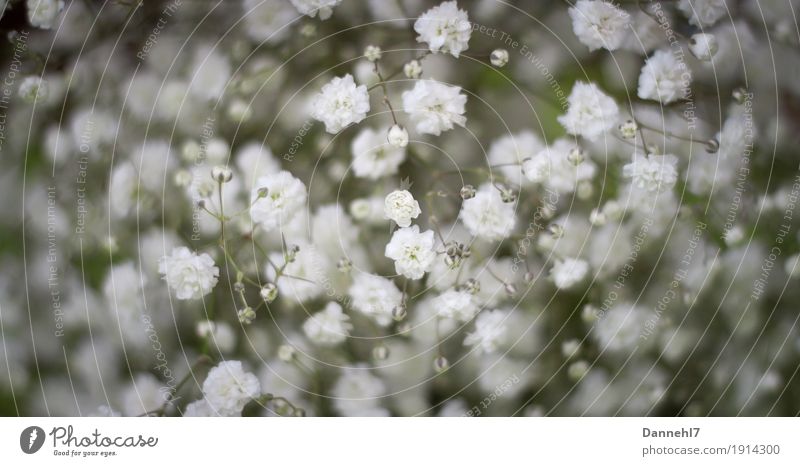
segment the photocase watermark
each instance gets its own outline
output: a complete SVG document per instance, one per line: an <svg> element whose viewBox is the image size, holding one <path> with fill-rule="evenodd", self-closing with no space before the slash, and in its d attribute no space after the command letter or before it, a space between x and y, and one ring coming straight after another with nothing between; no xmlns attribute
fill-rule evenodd
<svg viewBox="0 0 800 466"><path fill-rule="evenodd" d="M173 403L181 398L180 396L176 397L175 396L177 386L175 378L170 368L165 354L162 349L162 345L157 332L151 320L150 316L146 314L142 314L141 319L146 333L150 342L156 358L157 364L153 369L159 372L165 380L165 385L159 388L159 392L166 403Z"/></svg>
<svg viewBox="0 0 800 466"><path fill-rule="evenodd" d="M152 49L158 42L160 35L166 27L170 18L178 11L184 0L172 0L163 8L159 17L136 56L140 61L144 61L148 56Z"/></svg>

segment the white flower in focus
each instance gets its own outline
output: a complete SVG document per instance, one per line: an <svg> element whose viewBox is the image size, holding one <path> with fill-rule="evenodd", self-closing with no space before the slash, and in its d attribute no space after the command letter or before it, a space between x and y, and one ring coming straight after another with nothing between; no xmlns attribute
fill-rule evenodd
<svg viewBox="0 0 800 466"><path fill-rule="evenodd" d="M369 370L363 365L346 368L342 371L342 374L332 388L333 404L335 411L344 416L389 416L389 411L381 406L382 402L381 397L385 395L387 391L386 385L381 379L371 374Z"/></svg>
<svg viewBox="0 0 800 466"><path fill-rule="evenodd" d="M513 229L516 221L514 203L505 203L496 187L488 183L481 186L474 197L463 201L459 217L471 234L490 241L503 239L509 235Z"/></svg>
<svg viewBox="0 0 800 466"><path fill-rule="evenodd" d="M392 310L402 302L402 293L391 280L373 274L359 273L355 278L348 292L352 299L352 304L354 308L366 316L371 318L379 325L384 327L392 323Z"/></svg>
<svg viewBox="0 0 800 466"><path fill-rule="evenodd" d="M322 20L327 20L332 14L332 9L339 4L343 0L290 0L292 4L300 13L314 18L319 12L319 18Z"/></svg>
<svg viewBox="0 0 800 466"><path fill-rule="evenodd" d="M459 9L455 1L447 1L427 11L418 18L414 25L414 30L418 33L417 42L424 42L428 44L431 52L440 52L449 53L458 59L460 52L468 49L468 43L471 33L471 25L466 11Z"/></svg>
<svg viewBox="0 0 800 466"><path fill-rule="evenodd" d="M253 222L258 224L267 231L286 226L298 211L302 209L306 202L307 194L305 185L286 170L280 172L266 175L257 179L251 193L251 200L250 215Z"/></svg>
<svg viewBox="0 0 800 466"><path fill-rule="evenodd" d="M353 329L349 316L343 313L342 307L338 304L334 302L329 302L323 310L309 317L303 324L303 330L307 337L314 343L321 346L334 346L344 342L349 335L349 331Z"/></svg>
<svg viewBox="0 0 800 466"><path fill-rule="evenodd" d="M418 201L415 200L410 192L406 190L396 190L387 195L384 201L384 215L386 219L391 219L401 227L407 227L411 225L412 219L416 219L419 215L421 211Z"/></svg>
<svg viewBox="0 0 800 466"><path fill-rule="evenodd" d="M637 94L640 98L654 100L666 104L687 97L690 91L691 73L684 62L677 59L670 50L659 50L646 60L639 77Z"/></svg>
<svg viewBox="0 0 800 466"><path fill-rule="evenodd" d="M347 74L343 77L336 77L322 87L320 93L316 95L312 102L312 117L324 123L327 133L337 133L350 124L357 123L363 120L370 108L369 97L366 85L356 86L352 75Z"/></svg>
<svg viewBox="0 0 800 466"><path fill-rule="evenodd" d="M222 416L239 416L246 404L254 398L260 395L261 388L258 378L253 374L243 370L241 362L229 360L222 362L210 370L203 384L202 389L205 399L212 411Z"/></svg>
<svg viewBox="0 0 800 466"><path fill-rule="evenodd" d="M728 14L728 9L725 0L680 0L678 7L686 16L691 24L698 26L711 26L724 16Z"/></svg>
<svg viewBox="0 0 800 466"><path fill-rule="evenodd" d="M616 125L619 114L618 106L613 99L601 91L596 84L577 81L573 87L568 100L569 107L566 114L558 117L558 121L562 124L569 134L583 136L590 140L594 140Z"/></svg>
<svg viewBox="0 0 800 466"><path fill-rule="evenodd" d="M627 34L631 19L630 15L625 11L611 3L606 1L584 0L579 0L568 11L572 22L573 30L578 39L592 51L602 48L609 50L615 50L620 47Z"/></svg>
<svg viewBox="0 0 800 466"><path fill-rule="evenodd" d="M407 130L399 125L395 124L389 130L387 135L387 139L390 145L397 148L403 148L407 146L409 141L409 136Z"/></svg>
<svg viewBox="0 0 800 466"><path fill-rule="evenodd" d="M27 0L27 13L28 19L31 25L42 29L52 29L57 21L59 15L64 7L64 0Z"/></svg>
<svg viewBox="0 0 800 466"><path fill-rule="evenodd" d="M199 255L185 247L173 248L171 255L162 257L159 263L159 272L175 292L178 300L200 299L211 291L218 282L219 269L215 265L214 260L206 253Z"/></svg>
<svg viewBox="0 0 800 466"><path fill-rule="evenodd" d="M375 180L385 176L396 174L399 166L405 159L406 151L389 143L385 136L387 129L374 130L365 126L351 142L351 149L353 156L352 170L355 176Z"/></svg>
<svg viewBox="0 0 800 466"><path fill-rule="evenodd" d="M627 178L631 178L633 185L637 188L650 192L663 192L672 188L677 181L678 177L677 167L678 159L673 155L651 155L643 156L640 154L634 154L634 160L623 167L623 175Z"/></svg>
<svg viewBox="0 0 800 466"><path fill-rule="evenodd" d="M430 230L420 233L418 225L405 228L401 228L395 231L385 249L385 256L395 261L395 268L397 272L411 279L420 279L430 269L436 257L434 233Z"/></svg>
<svg viewBox="0 0 800 466"><path fill-rule="evenodd" d="M580 183L593 179L596 172L596 165L588 159L581 160L577 165L570 160L570 153L576 149L575 142L567 139L558 139L552 144L545 147L524 162L522 168L524 174L529 181L546 186L558 193L565 194L574 192Z"/></svg>
<svg viewBox="0 0 800 466"><path fill-rule="evenodd" d="M467 97L461 93L461 87L443 84L431 79L417 81L413 89L402 93L404 111L409 114L417 132L425 134L440 135L442 131L451 130L455 124L464 126L467 118L463 116Z"/></svg>
<svg viewBox="0 0 800 466"><path fill-rule="evenodd" d="M498 310L484 312L478 315L475 321L475 328L473 332L467 334L464 341L464 345L476 347L478 352L487 353L493 353L506 341L508 330L506 325L507 313Z"/></svg>
<svg viewBox="0 0 800 466"><path fill-rule="evenodd" d="M438 296L434 299L434 307L437 311L439 316L446 318L453 319L460 322L467 322L473 318L479 310L479 308L472 294L464 290L449 289Z"/></svg>
<svg viewBox="0 0 800 466"><path fill-rule="evenodd" d="M719 49L716 37L712 34L699 33L693 35L690 39L689 43L690 49L693 55L700 60L706 61L710 61Z"/></svg>
<svg viewBox="0 0 800 466"><path fill-rule="evenodd" d="M586 261L579 259L565 258L567 259L556 260L550 272L550 277L559 289L567 289L571 288L582 281L588 273L589 267Z"/></svg>
<svg viewBox="0 0 800 466"><path fill-rule="evenodd" d="M27 102L32 103L46 99L49 93L47 83L38 76L28 76L23 79L19 86L18 95Z"/></svg>

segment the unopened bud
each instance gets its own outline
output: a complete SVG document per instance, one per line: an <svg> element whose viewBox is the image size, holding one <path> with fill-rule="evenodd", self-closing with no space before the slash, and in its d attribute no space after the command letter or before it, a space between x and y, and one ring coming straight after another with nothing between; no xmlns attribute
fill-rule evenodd
<svg viewBox="0 0 800 466"><path fill-rule="evenodd" d="M407 307L403 304L399 304L392 309L392 316L395 321L401 321L405 319L407 315Z"/></svg>
<svg viewBox="0 0 800 466"><path fill-rule="evenodd" d="M387 359L389 355L389 350L386 346L381 344L382 345L375 346L372 351L372 356L374 360L379 361L383 361Z"/></svg>
<svg viewBox="0 0 800 466"><path fill-rule="evenodd" d="M273 302L276 298L278 294L278 290L276 285L272 283L267 283L260 289L260 295L263 300L267 303Z"/></svg>
<svg viewBox="0 0 800 466"><path fill-rule="evenodd" d="M503 49L497 49L492 51L490 55L490 61L492 65L499 68L504 67L508 63L509 59L509 54L507 50Z"/></svg>
<svg viewBox="0 0 800 466"><path fill-rule="evenodd" d="M465 200L473 198L476 194L476 189L471 185L466 185L461 188L460 193L461 199Z"/></svg>
<svg viewBox="0 0 800 466"><path fill-rule="evenodd" d="M449 369L449 361L443 356L439 356L434 359L433 365L434 369L437 373L441 373Z"/></svg>

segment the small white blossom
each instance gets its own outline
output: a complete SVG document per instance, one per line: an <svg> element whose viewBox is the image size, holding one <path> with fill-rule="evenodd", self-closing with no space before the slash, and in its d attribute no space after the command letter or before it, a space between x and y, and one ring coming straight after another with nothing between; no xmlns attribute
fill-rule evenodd
<svg viewBox="0 0 800 466"><path fill-rule="evenodd" d="M381 379L371 374L365 366L361 365L351 368L345 368L337 381L332 388L333 404L335 410L341 415L362 417L369 416L388 416L390 412L381 406L382 398L387 392L386 386Z"/></svg>
<svg viewBox="0 0 800 466"><path fill-rule="evenodd" d="M525 130L515 134L505 135L493 141L489 149L488 156L488 162L493 166L497 166L496 170L503 174L507 181L515 185L522 185L524 180L522 167L523 161L531 157L543 149L544 145L538 136L531 131Z"/></svg>
<svg viewBox="0 0 800 466"><path fill-rule="evenodd" d="M209 405L206 399L202 399L193 402L187 405L183 413L183 417L212 417L220 415Z"/></svg>
<svg viewBox="0 0 800 466"><path fill-rule="evenodd" d="M422 72L421 63L417 60L411 60L404 65L403 70L405 76L411 79L418 79Z"/></svg>
<svg viewBox="0 0 800 466"><path fill-rule="evenodd" d="M691 73L683 61L679 61L670 50L659 50L646 60L639 77L637 94L640 98L654 100L666 104L687 97L690 91Z"/></svg>
<svg viewBox="0 0 800 466"><path fill-rule="evenodd" d="M215 265L214 260L206 253L199 255L185 247L174 248L171 255L162 257L159 263L159 272L176 293L177 298L181 300L198 299L211 292L218 280L219 270Z"/></svg>
<svg viewBox="0 0 800 466"><path fill-rule="evenodd" d="M300 13L314 18L318 12L320 20L327 20L332 14L332 9L339 4L343 0L290 0L292 4Z"/></svg>
<svg viewBox="0 0 800 466"><path fill-rule="evenodd" d="M578 0L573 7L569 8L569 15L572 20L573 31L580 41L592 51L602 48L610 50L615 50L620 47L628 32L628 28L631 22L631 17L627 12L607 1L591 0Z"/></svg>
<svg viewBox="0 0 800 466"><path fill-rule="evenodd" d="M619 113L618 107L613 99L601 91L595 83L575 82L568 100L569 107L566 114L558 117L558 121L562 124L569 134L578 135L585 137L590 140L594 140L616 125Z"/></svg>
<svg viewBox="0 0 800 466"><path fill-rule="evenodd" d="M481 186L474 197L463 201L459 217L472 235L488 240L499 240L508 236L513 229L516 221L514 203L504 203L497 188L488 183Z"/></svg>
<svg viewBox="0 0 800 466"><path fill-rule="evenodd" d="M479 314L475 320L475 327L474 331L467 334L464 341L464 345L476 347L478 352L487 353L492 353L498 350L499 346L505 343L507 339L508 329L506 324L508 315L505 311L494 310L492 311L486 311Z"/></svg>
<svg viewBox="0 0 800 466"><path fill-rule="evenodd" d="M355 278L348 292L352 299L353 308L372 319L380 326L387 326L393 321L392 310L402 302L402 293L391 280L373 274L359 273Z"/></svg>
<svg viewBox="0 0 800 466"><path fill-rule="evenodd" d="M303 324L303 331L310 340L316 344L322 346L335 346L345 341L353 327L348 316L344 314L341 306L334 302L329 302L323 310L309 317Z"/></svg>
<svg viewBox="0 0 800 466"><path fill-rule="evenodd" d="M405 150L389 143L385 136L387 129L374 130L365 126L351 142L351 149L353 156L352 170L355 176L375 180L385 176L396 174L400 165L405 160L406 154Z"/></svg>
<svg viewBox="0 0 800 466"><path fill-rule="evenodd" d="M27 0L27 13L28 19L31 25L42 29L51 29L54 27L59 15L64 7L64 0Z"/></svg>
<svg viewBox="0 0 800 466"><path fill-rule="evenodd" d="M556 260L550 272L550 277L559 289L569 289L581 282L587 275L589 268L587 261L579 259L568 258Z"/></svg>
<svg viewBox="0 0 800 466"><path fill-rule="evenodd" d="M406 190L396 190L387 195L384 201L384 215L386 219L391 219L401 227L407 227L411 225L412 219L416 219L419 215L421 211L418 201L415 200L410 192Z"/></svg>
<svg viewBox="0 0 800 466"><path fill-rule="evenodd" d="M44 100L46 99L49 93L47 83L38 76L28 76L23 79L19 86L18 95L23 98L26 102L33 103L37 101Z"/></svg>
<svg viewBox="0 0 800 466"><path fill-rule="evenodd" d="M428 44L431 51L449 53L458 58L461 52L468 49L468 43L471 33L471 25L466 11L459 9L455 1L447 1L427 11L418 18L414 25L414 30L418 33L417 42L424 42Z"/></svg>
<svg viewBox="0 0 800 466"><path fill-rule="evenodd" d="M277 173L269 174L258 178L251 193L251 202L250 215L253 222L259 224L264 230L268 231L286 226L296 213L305 206L307 195L305 185L286 170Z"/></svg>
<svg viewBox="0 0 800 466"><path fill-rule="evenodd" d="M462 322L467 322L473 318L479 310L478 306L473 295L465 290L449 289L434 299L434 307L441 317L452 319Z"/></svg>
<svg viewBox="0 0 800 466"><path fill-rule="evenodd" d="M576 148L574 140L562 139L557 140L536 153L523 163L522 169L525 176L531 182L544 185L558 193L565 194L574 192L582 182L590 181L596 173L596 165L589 159L577 160L571 160L571 154L575 153Z"/></svg>
<svg viewBox="0 0 800 466"><path fill-rule="evenodd" d="M323 86L320 92L312 102L312 117L324 123L327 133L337 133L350 124L358 123L364 119L370 108L369 97L366 85L356 86L352 75L347 74L343 77L336 77L331 81Z"/></svg>
<svg viewBox="0 0 800 466"><path fill-rule="evenodd" d="M387 140L391 146L398 148L403 148L407 146L409 141L409 136L407 130L399 125L395 124L389 130L387 136Z"/></svg>
<svg viewBox="0 0 800 466"><path fill-rule="evenodd" d="M368 45L365 49L364 53L364 57L369 61L373 62L379 60L381 56L382 52L381 48L377 46L373 45Z"/></svg>
<svg viewBox="0 0 800 466"><path fill-rule="evenodd" d="M244 29L248 36L254 40L259 41L279 42L289 37L292 30L292 23L295 19L296 15L296 11L287 3L283 1L245 0L242 3L244 24Z"/></svg>
<svg viewBox="0 0 800 466"><path fill-rule="evenodd" d="M395 261L396 272L412 279L422 278L424 274L430 270L436 257L434 249L435 241L433 231L419 232L419 226L415 225L411 227L401 228L395 231L390 241L385 248L385 256Z"/></svg>
<svg viewBox="0 0 800 466"><path fill-rule="evenodd" d="M633 161L623 167L623 175L628 178L631 178L633 185L637 188L650 192L663 192L672 188L677 181L678 177L677 167L678 159L673 155L654 155L650 154L646 156L639 154L635 154Z"/></svg>
<svg viewBox="0 0 800 466"><path fill-rule="evenodd" d="M223 416L239 416L247 402L260 395L261 388L258 378L251 373L244 371L241 362L229 360L221 363L210 370L204 383L202 389L205 399L212 410Z"/></svg>
<svg viewBox="0 0 800 466"><path fill-rule="evenodd" d="M402 93L404 111L409 114L411 119L414 123L417 132L426 134L439 135L444 131L452 129L455 124L462 126L467 122L464 115L467 98L461 91L460 87L443 84L431 79L417 81L413 89Z"/></svg>
<svg viewBox="0 0 800 466"><path fill-rule="evenodd" d="M690 39L689 44L690 50L694 56L700 60L706 61L710 61L719 49L716 37L712 34L703 33L699 33L693 35Z"/></svg>
<svg viewBox="0 0 800 466"><path fill-rule="evenodd" d="M728 8L725 0L680 0L678 7L688 18L690 23L696 26L711 26L724 16L728 15Z"/></svg>

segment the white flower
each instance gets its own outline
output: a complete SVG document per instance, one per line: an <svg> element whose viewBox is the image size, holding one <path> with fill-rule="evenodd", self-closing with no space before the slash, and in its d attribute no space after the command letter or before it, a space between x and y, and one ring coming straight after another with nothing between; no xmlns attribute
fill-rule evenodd
<svg viewBox="0 0 800 466"><path fill-rule="evenodd" d="M387 140L391 146L398 148L403 148L407 146L409 141L409 136L407 130L399 125L395 124L389 130L387 136Z"/></svg>
<svg viewBox="0 0 800 466"><path fill-rule="evenodd" d="M374 320L378 325L387 326L392 322L392 310L402 302L402 293L391 280L373 274L359 273L355 278L348 292L352 299L352 304L355 309Z"/></svg>
<svg viewBox="0 0 800 466"><path fill-rule="evenodd" d="M410 226L412 219L416 219L419 215L421 211L418 201L415 200L410 192L406 190L396 190L387 195L384 201L384 215L386 219L390 219L396 222L399 227L406 227Z"/></svg>
<svg viewBox="0 0 800 466"><path fill-rule="evenodd" d="M64 0L27 0L27 13L28 19L31 25L42 29L51 29L55 24L60 14L64 7Z"/></svg>
<svg viewBox="0 0 800 466"><path fill-rule="evenodd" d="M208 339L211 344L223 352L229 352L233 350L236 343L236 335L230 325L225 321L216 322L208 320L204 320L196 323L196 333L200 338Z"/></svg>
<svg viewBox="0 0 800 466"><path fill-rule="evenodd" d="M369 61L373 62L379 60L381 56L382 52L381 48L377 46L373 45L368 45L365 49L364 53L364 57Z"/></svg>
<svg viewBox="0 0 800 466"><path fill-rule="evenodd" d="M384 219L383 215L384 207L384 199L378 196L374 196L369 198L364 198L354 199L349 206L349 211L351 215L355 220L362 221L373 224L383 223Z"/></svg>
<svg viewBox="0 0 800 466"><path fill-rule="evenodd" d="M449 289L434 299L433 306L441 317L452 319L462 322L466 322L472 319L479 310L479 308L472 294L464 290Z"/></svg>
<svg viewBox="0 0 800 466"><path fill-rule="evenodd" d="M650 99L666 104L688 96L691 82L691 73L684 62L677 59L670 50L657 50L651 57L647 59L640 73L638 84L638 96L643 99Z"/></svg>
<svg viewBox="0 0 800 466"><path fill-rule="evenodd" d="M427 134L440 135L444 131L452 129L454 124L464 126L467 118L463 116L467 97L461 93L461 87L443 84L431 79L417 81L413 89L402 93L404 111L409 114L411 119L414 123L417 132Z"/></svg>
<svg viewBox="0 0 800 466"><path fill-rule="evenodd" d="M577 81L574 86L568 99L569 106L566 114L558 117L558 121L563 125L569 134L578 135L585 137L590 140L594 140L610 129L616 124L619 113L618 107L614 100L600 90L596 84Z"/></svg>
<svg viewBox="0 0 800 466"><path fill-rule="evenodd" d="M332 14L332 9L339 4L343 0L291 0L292 5L302 14L304 14L310 17L315 17L319 12L319 17L322 21L328 19Z"/></svg>
<svg viewBox="0 0 800 466"><path fill-rule="evenodd" d="M524 162L522 168L524 174L529 181L546 186L558 193L565 194L574 192L580 182L591 180L597 171L594 163L587 159L582 160L577 165L570 160L570 153L576 149L575 142L567 139L558 139L552 144L545 147Z"/></svg>
<svg viewBox="0 0 800 466"><path fill-rule="evenodd" d="M215 265L214 260L206 253L199 255L185 247L174 248L171 255L162 257L159 263L159 272L175 292L178 299L185 300L202 298L212 290L218 281L219 270Z"/></svg>
<svg viewBox="0 0 800 466"><path fill-rule="evenodd" d="M673 155L654 155L650 154L646 156L639 154L634 154L634 158L632 162L623 166L623 175L627 178L631 178L633 185L637 188L650 192L663 192L672 188L677 181L678 177L677 167L678 159Z"/></svg>
<svg viewBox="0 0 800 466"><path fill-rule="evenodd" d="M474 346L479 352L486 353L493 353L506 341L508 330L506 325L507 313L503 311L495 310L484 312L478 315L475 321L475 328L473 332L467 334L464 341L464 345L469 346Z"/></svg>
<svg viewBox="0 0 800 466"><path fill-rule="evenodd" d="M399 166L405 159L406 153L404 149L394 146L388 142L385 136L387 129L374 130L368 127L361 130L351 143L351 149L353 156L352 170L355 176L375 180L385 176L396 174Z"/></svg>
<svg viewBox="0 0 800 466"><path fill-rule="evenodd" d="M322 346L334 346L344 342L349 335L349 331L353 329L349 316L343 313L342 307L338 304L334 302L329 302L323 310L309 317L303 324L303 331L310 340L316 344Z"/></svg>
<svg viewBox="0 0 800 466"><path fill-rule="evenodd" d="M428 44L431 52L440 52L449 53L458 59L460 52L468 49L468 43L471 33L471 25L466 11L459 9L455 1L448 1L430 9L420 16L414 24L414 30L418 33L417 42L424 42Z"/></svg>
<svg viewBox="0 0 800 466"><path fill-rule="evenodd" d="M571 288L582 281L587 275L589 267L587 262L580 259L567 258L556 260L550 272L550 277L559 289L567 289Z"/></svg>
<svg viewBox="0 0 800 466"><path fill-rule="evenodd" d="M524 179L522 175L522 167L523 161L539 152L544 147L539 137L532 132L527 130L511 135L506 135L494 141L491 145L488 154L488 161L493 166L499 166L499 168L494 168L491 170L499 170L508 181L517 185L521 185Z"/></svg>
<svg viewBox="0 0 800 466"><path fill-rule="evenodd" d="M286 170L278 173L268 174L257 179L251 194L251 202L250 215L253 222L259 224L264 230L268 231L281 227L285 227L298 211L302 209L306 202L307 195L305 185Z"/></svg>
<svg viewBox="0 0 800 466"><path fill-rule="evenodd" d="M206 399L202 399L193 402L187 405L183 413L183 417L211 417L220 415L209 405Z"/></svg>
<svg viewBox="0 0 800 466"><path fill-rule="evenodd" d="M724 16L728 14L728 9L725 0L680 0L678 7L687 17L690 23L696 26L711 26Z"/></svg>
<svg viewBox="0 0 800 466"><path fill-rule="evenodd" d="M436 258L434 232L430 230L420 233L418 225L396 230L385 249L385 256L395 261L395 268L398 273L412 279L419 279L428 271Z"/></svg>
<svg viewBox="0 0 800 466"><path fill-rule="evenodd" d="M487 183L481 186L474 197L463 201L459 216L463 223L472 235L488 240L498 240L507 237L513 229L516 221L514 203L504 203L498 190L491 184Z"/></svg>
<svg viewBox="0 0 800 466"><path fill-rule="evenodd" d="M348 125L362 121L370 109L369 97L366 85L356 86L352 75L347 74L343 77L336 77L322 87L320 93L316 95L312 102L312 117L324 123L328 133L336 133Z"/></svg>
<svg viewBox="0 0 800 466"><path fill-rule="evenodd" d="M212 410L223 416L238 416L249 401L260 395L261 387L258 378L253 374L243 370L241 362L229 360L221 363L210 370L203 384L202 389L205 399Z"/></svg>
<svg viewBox="0 0 800 466"><path fill-rule="evenodd" d="M403 71L405 76L411 79L418 79L422 72L421 63L417 60L412 60L404 64Z"/></svg>
<svg viewBox="0 0 800 466"><path fill-rule="evenodd" d="M48 95L48 87L46 82L37 76L28 76L23 79L19 86L18 95L23 98L26 102L33 103L39 100L45 100Z"/></svg>
<svg viewBox="0 0 800 466"><path fill-rule="evenodd" d="M381 379L371 374L364 365L350 368L345 368L337 381L332 388L331 393L334 398L333 402L334 408L339 414L346 416L388 416L389 412L381 406L382 402L381 397L385 395L387 390L386 386Z"/></svg>
<svg viewBox="0 0 800 466"><path fill-rule="evenodd" d="M700 60L707 61L711 60L718 50L718 44L716 38L713 34L698 33L693 35L690 39L689 44L690 49L693 55Z"/></svg>
<svg viewBox="0 0 800 466"><path fill-rule="evenodd" d="M607 1L579 0L574 7L569 8L569 15L572 20L573 31L582 44L589 46L590 52L600 48L605 48L609 50L615 50L620 47L627 34L631 19L628 13Z"/></svg>

